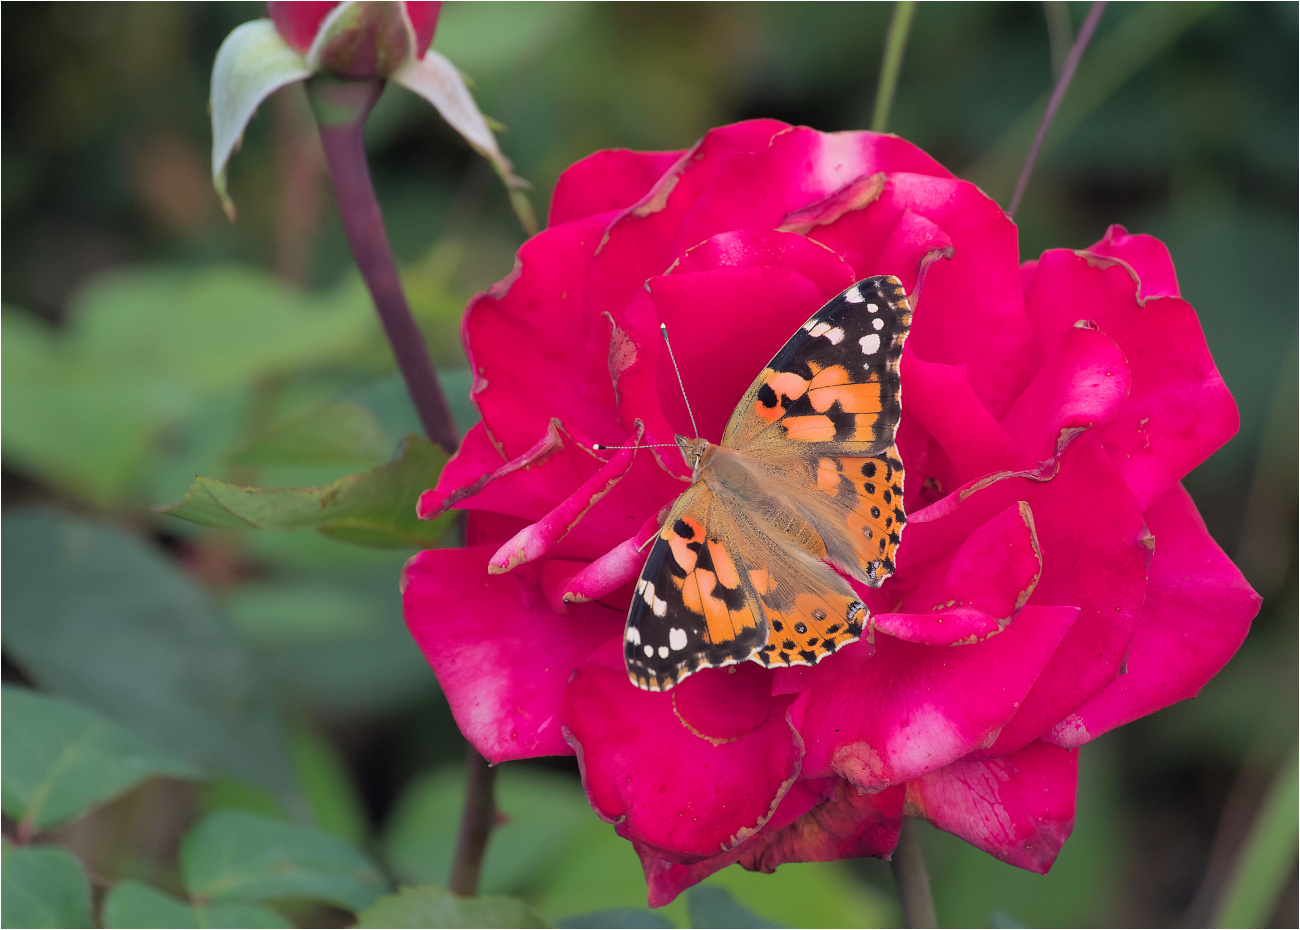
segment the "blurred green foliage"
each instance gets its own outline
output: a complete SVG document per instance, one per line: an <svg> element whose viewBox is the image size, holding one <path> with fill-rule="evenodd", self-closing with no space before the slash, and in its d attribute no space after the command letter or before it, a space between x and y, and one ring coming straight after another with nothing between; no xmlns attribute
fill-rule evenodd
<svg viewBox="0 0 1300 930"><path fill-rule="evenodd" d="M221 38L265 8L256 3L4 5L0 160L3 392L5 683L61 694L57 711L34 693L5 701L5 831L11 837L56 741L66 738L84 763L49 781L48 808L29 822L43 845L4 847L4 924L90 926L89 870L114 887L96 900L105 926L339 924L337 905L361 911L363 926L421 922L723 927L741 906L772 925L890 926L900 919L886 864L874 861L784 866L772 877L724 869L702 891L650 915L635 853L585 805L571 759L502 769L502 825L485 860L484 891L517 897L471 916L441 891L456 838L463 742L401 617L397 578L416 541L365 550L313 532L251 532L197 526L150 510L180 501L198 474L223 486L318 489L386 464L418 424L348 254L300 87L289 87L264 104L230 170L239 223L227 225L208 179L207 75ZM1053 128L1019 215L1023 256L1096 242L1110 222L1164 238L1242 416L1241 433L1187 480L1212 532L1266 599L1243 650L1199 697L1110 734L1082 751L1077 829L1049 877L1021 873L935 830L922 834L944 925L1201 925L1243 893L1232 864L1241 845L1269 856L1263 924L1295 925L1295 839L1251 824L1296 739L1297 9L1294 4L1137 3L1111 5ZM558 172L598 147L682 149L716 124L765 115L832 131L868 125L890 5L837 3L695 4L447 3L434 45L472 78L481 109L508 127L500 139L544 214ZM920 4L904 61L890 127L1006 203L1063 51L1087 4ZM373 173L406 286L462 430L474 420L458 326L468 296L508 274L521 236L498 182L431 110L400 88L387 89L367 128ZM286 863L284 884L266 887L267 870L234 875L269 851ZM369 903L398 881L419 887ZM168 779L196 765L200 783Z"/></svg>

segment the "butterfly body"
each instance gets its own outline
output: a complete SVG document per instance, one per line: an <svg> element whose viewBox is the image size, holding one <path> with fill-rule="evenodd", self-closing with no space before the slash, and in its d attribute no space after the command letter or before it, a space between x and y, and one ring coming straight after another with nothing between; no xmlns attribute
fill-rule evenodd
<svg viewBox="0 0 1300 930"><path fill-rule="evenodd" d="M632 683L648 690L667 690L699 668L727 666L751 659L767 666L812 665L862 636L868 612L844 576L877 587L889 576L905 517L902 507L902 464L892 444L900 410L898 366L912 313L898 279L885 276L860 281L829 302L794 334L742 397L718 445L701 438L676 437L694 480L668 512L636 586L624 640L625 663Z"/></svg>

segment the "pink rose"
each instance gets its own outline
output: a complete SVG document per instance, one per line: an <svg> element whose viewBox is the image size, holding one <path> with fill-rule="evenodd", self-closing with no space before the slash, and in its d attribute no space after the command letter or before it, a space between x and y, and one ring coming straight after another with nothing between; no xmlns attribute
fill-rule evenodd
<svg viewBox="0 0 1300 930"><path fill-rule="evenodd" d="M294 51L305 56L319 37L322 42L320 65L323 70L350 78L386 76L412 57L421 58L432 43L442 3L425 0L407 0L403 4L367 2L340 3L335 0L270 0L267 5L269 16L280 35Z"/></svg>
<svg viewBox="0 0 1300 930"><path fill-rule="evenodd" d="M406 617L469 740L492 762L576 752L592 806L639 850L655 906L731 862L768 872L783 862L891 855L904 816L923 817L1010 864L1046 873L1073 827L1077 747L1115 727L1197 693L1241 644L1260 601L1207 532L1180 479L1235 433L1238 412L1210 357L1194 310L1180 298L1170 257L1160 241L1113 227L1090 250L1054 250L1021 265L1015 226L995 203L901 138L864 132L825 134L766 120L714 129L687 153L597 152L559 178L547 229L523 245L512 275L472 301L464 326L482 418L419 508L428 517L452 506L469 511L467 549L426 551L411 559L403 579ZM915 318L902 363L903 419L898 433L910 517L893 576L880 590L856 588L872 612L870 635L811 668L767 670L754 663L696 673L667 694L641 691L627 680L621 641L633 583L662 509L686 488L687 467L675 450L634 450L691 428L657 329L666 323L702 436L716 442L741 393L801 322L850 283L874 274L896 274L914 296Z"/></svg>

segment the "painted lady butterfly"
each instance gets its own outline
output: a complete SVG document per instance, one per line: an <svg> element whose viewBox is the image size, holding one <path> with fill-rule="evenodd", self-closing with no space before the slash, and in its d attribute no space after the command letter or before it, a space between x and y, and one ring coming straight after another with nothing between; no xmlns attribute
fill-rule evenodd
<svg viewBox="0 0 1300 930"><path fill-rule="evenodd" d="M646 690L667 691L695 670L755 660L766 666L812 665L861 637L869 612L839 572L874 588L891 574L905 516L902 506L903 468L893 441L901 411L899 362L913 312L898 278L878 275L855 284L825 305L795 333L750 386L730 418L720 444L677 436L677 444L693 471L693 483L672 505L637 583L624 639L625 665L633 683Z"/></svg>

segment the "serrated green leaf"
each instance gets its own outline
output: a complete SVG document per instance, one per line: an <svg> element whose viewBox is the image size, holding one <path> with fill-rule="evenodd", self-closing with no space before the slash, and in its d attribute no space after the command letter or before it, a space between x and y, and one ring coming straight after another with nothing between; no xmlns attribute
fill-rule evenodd
<svg viewBox="0 0 1300 930"><path fill-rule="evenodd" d="M270 789L292 809L302 809L288 755L277 695L258 658L219 615L207 594L153 547L133 535L45 509L17 511L3 522L4 623L2 629L5 653L45 688L65 695L108 716L140 736L213 772L228 772Z"/></svg>
<svg viewBox="0 0 1300 930"><path fill-rule="evenodd" d="M255 902L288 898L324 901L355 911L363 910L387 889L387 883L377 867L355 847L323 831L291 825L242 811L220 811L206 817L184 839L181 850L181 867L187 891L206 902Z"/></svg>
<svg viewBox="0 0 1300 930"><path fill-rule="evenodd" d="M383 462L391 453L394 444L381 428L374 415L361 404L350 402L326 403L268 433L254 439L228 456L228 462L237 465L253 465L290 463L367 462Z"/></svg>
<svg viewBox="0 0 1300 930"><path fill-rule="evenodd" d="M106 928L209 928L292 928L293 924L277 912L265 906L249 904L231 904L194 907L140 882L124 881L114 886L106 898L103 911L103 921Z"/></svg>
<svg viewBox="0 0 1300 930"><path fill-rule="evenodd" d="M511 898L488 896L469 898L459 898L437 886L404 887L398 894L386 896L358 915L358 928L541 928L547 925L520 901Z"/></svg>
<svg viewBox="0 0 1300 930"><path fill-rule="evenodd" d="M159 774L192 779L200 775L193 765L159 749L118 724L66 700L39 694L23 687L3 687L3 724L0 735L3 745L2 796L4 814L20 822L24 829L39 831L77 817L96 804L117 795L143 779Z"/></svg>
<svg viewBox="0 0 1300 930"><path fill-rule="evenodd" d="M415 509L420 494L434 484L448 456L431 442L413 434L406 438L394 461L318 488L245 488L206 478L197 478L181 502L158 511L212 527L285 530L314 529L334 538L362 545L428 547L434 545L450 523L451 514L431 521L419 521Z"/></svg>
<svg viewBox="0 0 1300 930"><path fill-rule="evenodd" d="M68 851L56 847L33 846L8 848L0 870L0 925L18 928L88 928L93 926L91 919L89 881L79 860Z"/></svg>
<svg viewBox="0 0 1300 930"><path fill-rule="evenodd" d="M688 890L688 904L692 926L698 928L776 928L782 926L759 916L738 902L730 892L724 888L708 886L697 886Z"/></svg>

